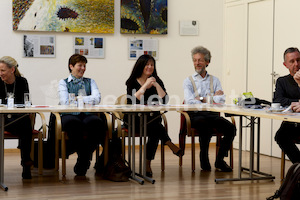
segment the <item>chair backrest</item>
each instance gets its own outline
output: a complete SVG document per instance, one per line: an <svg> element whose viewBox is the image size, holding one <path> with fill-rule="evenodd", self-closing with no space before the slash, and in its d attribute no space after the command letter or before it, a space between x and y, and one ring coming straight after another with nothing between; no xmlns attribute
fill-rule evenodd
<svg viewBox="0 0 300 200"><path fill-rule="evenodd" d="M116 101L115 104L116 105L123 105L127 104L127 94L122 94L124 95L119 96Z"/></svg>
<svg viewBox="0 0 300 200"><path fill-rule="evenodd" d="M116 101L115 104L116 105L126 105L127 103L127 94L122 94L124 95L119 96ZM118 113L121 119L125 118L124 117L124 114L121 112Z"/></svg>

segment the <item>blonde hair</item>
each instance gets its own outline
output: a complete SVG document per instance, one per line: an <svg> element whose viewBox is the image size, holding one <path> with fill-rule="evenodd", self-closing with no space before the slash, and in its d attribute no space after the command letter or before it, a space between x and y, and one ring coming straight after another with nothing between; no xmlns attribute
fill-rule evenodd
<svg viewBox="0 0 300 200"><path fill-rule="evenodd" d="M13 67L15 68L14 75L20 77L21 77L21 75L18 69L18 65L17 61L13 58L9 56L5 56L1 58L0 59L0 63L3 63L7 65L9 69L10 68L14 68Z"/></svg>

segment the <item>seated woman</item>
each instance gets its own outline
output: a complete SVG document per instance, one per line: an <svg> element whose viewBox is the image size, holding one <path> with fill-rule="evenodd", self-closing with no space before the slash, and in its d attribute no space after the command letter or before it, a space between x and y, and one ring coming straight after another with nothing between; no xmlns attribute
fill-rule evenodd
<svg viewBox="0 0 300 200"><path fill-rule="evenodd" d="M29 89L28 84L26 78L22 77L18 69L18 65L17 61L13 58L8 56L5 56L0 59L0 78L1 76L0 85L0 97L3 104L7 104L7 97L11 94L14 98L14 104L24 104L24 93L29 93ZM31 179L31 167L33 163L30 156L31 148L32 134L32 130L31 121L29 115L24 116L23 114L8 114L5 118L5 124L10 124L7 126L5 126L5 130L19 137L19 146L21 153L21 165L23 166L23 170L22 175L23 179Z"/></svg>
<svg viewBox="0 0 300 200"><path fill-rule="evenodd" d="M69 139L69 145L78 155L77 162L74 167L74 172L79 176L85 176L88 169L90 165L90 161L92 158L92 154L99 144L104 144L105 135L105 131L106 127L104 121L95 114L91 113L82 113L66 113L62 114L62 130L67 132ZM73 54L69 59L69 63L68 67L71 74L70 74L68 78L60 80L59 85L59 97L61 105L69 105L69 94L73 92L77 98L78 94L83 95L83 102L89 104L93 101L93 104L99 104L101 99L101 95L98 89L96 82L92 79L83 77L86 67L87 60L84 56L77 54Z"/></svg>
<svg viewBox="0 0 300 200"><path fill-rule="evenodd" d="M164 103L164 104L168 102L168 96L165 89L162 80L158 76L156 71L155 60L152 56L148 55L143 55L138 58L135 64L130 76L126 82L127 88L127 104L137 104L148 105L159 102ZM162 140L163 144L168 145L175 155L180 156L182 155L182 150L172 143L170 138L167 133L165 128L162 124L162 118L157 116L161 115L159 111L156 111L151 117L150 115L147 117L148 121L157 117L158 118L151 122L147 127L148 140L146 146L146 175L152 178L151 161L154 159L159 140ZM124 120L128 122L128 117L126 114ZM137 126L135 130L139 130L139 126ZM136 121L140 120L137 117Z"/></svg>

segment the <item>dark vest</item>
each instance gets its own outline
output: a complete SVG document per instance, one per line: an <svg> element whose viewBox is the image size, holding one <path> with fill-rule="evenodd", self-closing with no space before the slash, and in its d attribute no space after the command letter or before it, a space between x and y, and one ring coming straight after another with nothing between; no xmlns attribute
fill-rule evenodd
<svg viewBox="0 0 300 200"><path fill-rule="evenodd" d="M78 96L78 91L84 87L87 96L91 95L91 79L87 78L83 78L84 85L80 84L74 84L74 82L72 81L68 82L68 78L66 78L65 81L67 85L68 91L68 93L75 93L75 96Z"/></svg>

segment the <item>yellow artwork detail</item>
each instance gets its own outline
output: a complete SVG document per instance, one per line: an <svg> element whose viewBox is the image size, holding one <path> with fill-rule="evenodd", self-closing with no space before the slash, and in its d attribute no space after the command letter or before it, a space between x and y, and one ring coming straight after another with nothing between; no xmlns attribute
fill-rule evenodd
<svg viewBox="0 0 300 200"><path fill-rule="evenodd" d="M105 33L114 33L114 0L34 0L22 15L14 16L14 22L18 22L14 26L14 30L41 31L75 32ZM13 6L14 14L18 13L16 11L21 4L22 1L18 0L13 0Z"/></svg>

